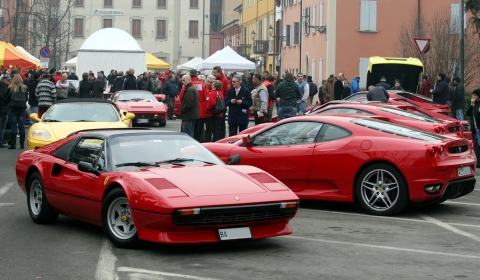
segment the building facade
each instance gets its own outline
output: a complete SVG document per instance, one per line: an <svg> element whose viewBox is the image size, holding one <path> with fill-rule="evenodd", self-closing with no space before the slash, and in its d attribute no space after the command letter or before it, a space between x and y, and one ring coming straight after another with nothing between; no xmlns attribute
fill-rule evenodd
<svg viewBox="0 0 480 280"><path fill-rule="evenodd" d="M314 81L319 83L331 74L344 73L349 80L356 76L360 76L360 86L366 88L366 77L369 57L373 56L392 57L402 57L398 50L398 45L403 43L399 37L405 27L418 18L426 21L444 15L452 21L459 16L459 2L454 0L406 0L402 1L392 0L375 1L371 0L282 0L283 34L287 39L283 44L281 56L282 63L281 67L282 71L301 72L306 75L312 76ZM413 37L405 39L413 41ZM416 58L421 56L416 52Z"/></svg>
<svg viewBox="0 0 480 280"><path fill-rule="evenodd" d="M75 0L72 14L73 38L70 50L71 57L74 57L87 37L99 29L112 27L124 30L135 38L144 51L151 53L155 56L169 63L174 70L177 66L197 56L205 58L209 56L210 50L210 40L209 35L210 25L209 21L210 9L210 0L99 0L95 1Z"/></svg>

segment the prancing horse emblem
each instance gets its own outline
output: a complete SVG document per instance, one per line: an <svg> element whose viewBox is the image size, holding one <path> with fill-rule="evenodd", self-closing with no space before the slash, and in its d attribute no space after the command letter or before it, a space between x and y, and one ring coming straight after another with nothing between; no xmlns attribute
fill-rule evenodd
<svg viewBox="0 0 480 280"><path fill-rule="evenodd" d="M238 200L239 202L240 198L236 196L234 198L237 202Z"/></svg>

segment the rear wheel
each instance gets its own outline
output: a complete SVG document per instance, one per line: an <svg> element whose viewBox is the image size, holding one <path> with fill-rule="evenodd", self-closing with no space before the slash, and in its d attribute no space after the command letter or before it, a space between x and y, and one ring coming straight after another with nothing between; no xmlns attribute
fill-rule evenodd
<svg viewBox="0 0 480 280"><path fill-rule="evenodd" d="M50 206L47 199L45 193L42 179L39 172L33 173L28 182L27 202L29 213L31 218L35 223L42 224L47 224L55 222L59 215L53 211Z"/></svg>
<svg viewBox="0 0 480 280"><path fill-rule="evenodd" d="M369 214L385 216L397 214L405 209L409 202L408 191L408 187L406 181L400 172L395 168L388 164L377 163L370 166L363 170L356 183L356 195L360 204Z"/></svg>
<svg viewBox="0 0 480 280"><path fill-rule="evenodd" d="M139 240L137 230L132 215L128 200L123 189L117 188L109 192L105 198L104 202L102 204L102 225L107 236L114 245L120 248L134 248L138 246L140 241Z"/></svg>

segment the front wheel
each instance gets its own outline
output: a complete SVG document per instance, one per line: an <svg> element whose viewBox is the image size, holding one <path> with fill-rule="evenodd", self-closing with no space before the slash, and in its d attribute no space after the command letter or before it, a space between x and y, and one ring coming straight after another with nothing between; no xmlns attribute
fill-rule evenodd
<svg viewBox="0 0 480 280"><path fill-rule="evenodd" d="M159 122L159 127L165 127L166 125L166 120L162 120L164 121Z"/></svg>
<svg viewBox="0 0 480 280"><path fill-rule="evenodd" d="M102 225L107 236L114 245L120 248L136 248L139 244L139 240L137 230L132 215L128 200L123 189L117 188L109 192L102 204Z"/></svg>
<svg viewBox="0 0 480 280"><path fill-rule="evenodd" d="M58 217L58 214L53 211L50 206L46 197L42 179L39 173L35 171L29 179L28 183L27 202L29 213L32 220L36 223L41 224L45 224L54 223Z"/></svg>
<svg viewBox="0 0 480 280"><path fill-rule="evenodd" d="M356 182L356 195L359 202L366 212L374 215L387 216L396 214L404 210L409 203L408 188L406 181L401 173L395 168L388 164L377 163L370 166L363 170Z"/></svg>

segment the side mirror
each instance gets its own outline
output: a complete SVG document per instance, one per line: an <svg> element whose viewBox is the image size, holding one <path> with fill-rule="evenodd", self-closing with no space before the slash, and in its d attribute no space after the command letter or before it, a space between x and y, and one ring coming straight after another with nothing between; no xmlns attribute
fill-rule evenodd
<svg viewBox="0 0 480 280"><path fill-rule="evenodd" d="M226 164L231 165L235 165L241 162L241 158L239 154L234 154L236 155L232 155L229 159L229 162Z"/></svg>
<svg viewBox="0 0 480 280"><path fill-rule="evenodd" d="M251 142L250 135L246 135L248 136L243 136L242 138L242 142L246 144L247 147L251 147L252 146Z"/></svg>
<svg viewBox="0 0 480 280"><path fill-rule="evenodd" d="M93 167L91 163L87 163L87 162L80 161L78 164L78 170L84 172L93 174L97 176L100 175L100 172L96 169Z"/></svg>
<svg viewBox="0 0 480 280"><path fill-rule="evenodd" d="M41 120L38 116L38 114L37 113L33 113L29 115L29 118L36 121L36 122L40 122Z"/></svg>
<svg viewBox="0 0 480 280"><path fill-rule="evenodd" d="M124 115L126 116L122 119L122 121L127 120L131 120L135 118L135 114L126 112Z"/></svg>

